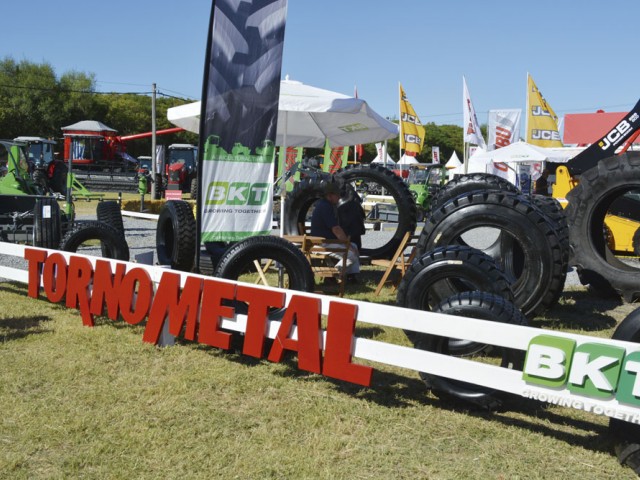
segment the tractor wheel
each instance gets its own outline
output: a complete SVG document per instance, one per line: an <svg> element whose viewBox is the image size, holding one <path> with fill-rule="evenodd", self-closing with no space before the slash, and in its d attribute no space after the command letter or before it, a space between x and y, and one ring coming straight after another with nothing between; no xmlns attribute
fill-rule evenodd
<svg viewBox="0 0 640 480"><path fill-rule="evenodd" d="M525 197L516 194L489 190L472 192L455 197L431 212L419 239L417 249L421 253L446 245L471 245L482 250L480 240L485 240L497 232L500 240L498 250L494 249L495 244L490 244L490 254L513 281L513 289L516 304L527 317L533 317L551 306L557 299L564 286L567 269L562 257L562 249L558 235L543 213Z"/></svg>
<svg viewBox="0 0 640 480"><path fill-rule="evenodd" d="M450 315L460 316L507 324L523 326L527 325L526 319L518 309L510 302L501 296L478 291L460 293L445 300L435 307L433 311ZM524 362L524 351L471 342L476 348L463 352L456 352L453 348L459 340L427 334L417 334L413 345L418 349L472 359L489 358L498 360L500 365L505 368L522 369ZM435 395L444 399L458 399L484 409L494 410L502 406L504 399L504 393L490 388L421 372L420 376L427 386Z"/></svg>
<svg viewBox="0 0 640 480"><path fill-rule="evenodd" d="M120 207L117 201L99 201L96 208L97 220L111 226L124 237L125 235L125 231Z"/></svg>
<svg viewBox="0 0 640 480"><path fill-rule="evenodd" d="M236 243L227 249L218 262L214 272L215 277L235 280L256 282L256 276L259 282L263 276L271 286L277 286L291 290L313 292L315 285L314 275L308 260L298 247L280 237L267 235L250 237ZM269 319L277 319L282 317L285 309L278 309L270 312ZM247 307L245 303L235 302L234 307L238 313L247 313Z"/></svg>
<svg viewBox="0 0 640 480"><path fill-rule="evenodd" d="M532 203L541 210L552 224L558 235L562 249L563 261L568 264L570 255L569 236L569 228L566 216L564 210L559 202L555 198L542 195L531 195Z"/></svg>
<svg viewBox="0 0 640 480"><path fill-rule="evenodd" d="M638 228L635 232L633 238L633 246L634 252L636 256L640 256L640 228Z"/></svg>
<svg viewBox="0 0 640 480"><path fill-rule="evenodd" d="M615 446L615 451L621 464L630 466L636 474L640 475L640 425L631 423L613 418L610 418L609 431L614 436ZM612 337L613 339L626 341L640 343L640 307L626 317L617 327Z"/></svg>
<svg viewBox="0 0 640 480"><path fill-rule="evenodd" d="M196 200L198 196L198 182L197 178L192 178L190 184L190 197L192 200Z"/></svg>
<svg viewBox="0 0 640 480"><path fill-rule="evenodd" d="M498 267L493 259L487 255L477 250L467 246L446 246L434 250L425 254L413 263L400 282L397 297L397 304L405 308L427 311L433 310L441 301L455 294L467 291L482 291L501 296L510 301L514 299L510 281L504 273ZM462 341L452 341L448 348L461 354L473 348L474 342ZM404 332L410 340L415 341L417 333L408 330Z"/></svg>
<svg viewBox="0 0 640 480"><path fill-rule="evenodd" d="M53 167L53 171L49 181L49 185L52 191L62 194L66 194L67 188L67 177L68 169L67 165L62 162L55 162Z"/></svg>
<svg viewBox="0 0 640 480"><path fill-rule="evenodd" d="M161 265L171 265L171 269L189 272L193 269L196 250L196 224L191 207L187 202L172 200L166 202L162 208L159 215L156 232L156 249L158 261Z"/></svg>
<svg viewBox="0 0 640 480"><path fill-rule="evenodd" d="M462 194L477 190L497 190L514 193L520 193L519 189L509 181L496 175L484 173L472 173L459 176L451 180L444 185L433 198L429 209L434 210L449 200Z"/></svg>
<svg viewBox="0 0 640 480"><path fill-rule="evenodd" d="M295 185L291 193L287 194L284 204L283 221L283 230L285 235L297 235L300 233L298 228L299 224L304 224L310 217L314 203L323 197L326 184L334 180L329 174L322 174L316 177L309 177L304 179ZM346 201L347 196L343 197Z"/></svg>
<svg viewBox="0 0 640 480"><path fill-rule="evenodd" d="M569 225L569 239L573 257L572 262L576 267L582 284L589 284L597 291L609 291L613 289L627 301L640 300L640 268L637 263L623 261L612 253L603 234L605 217L612 206L626 194L632 192L636 193L640 188L640 154L634 152L611 157L600 161L596 166L583 173L580 178L580 184L567 195L569 202L566 212ZM636 205L640 205L640 202L631 200ZM635 206L636 215L639 209Z"/></svg>
<svg viewBox="0 0 640 480"><path fill-rule="evenodd" d="M78 252L78 249L86 242L90 242L88 246L89 248L94 241L100 241L103 257L108 258L125 261L129 261L129 248L125 238L111 226L101 222L85 222L76 224L73 228L68 231L60 243L60 250L70 252Z"/></svg>
<svg viewBox="0 0 640 480"><path fill-rule="evenodd" d="M417 210L414 198L411 193L409 188L400 177L386 168L376 165L350 165L334 174L337 180L350 184L358 191L358 182L365 183L367 187L372 186L383 189L387 194L392 196L396 204L398 217L397 226L390 239L381 245L370 248L363 248L361 254L375 259L392 257L406 233L415 231L417 224Z"/></svg>
<svg viewBox="0 0 640 480"><path fill-rule="evenodd" d="M59 205L53 197L40 197L36 199L34 211L34 246L38 247L54 249L58 248L60 243L61 229L61 217Z"/></svg>

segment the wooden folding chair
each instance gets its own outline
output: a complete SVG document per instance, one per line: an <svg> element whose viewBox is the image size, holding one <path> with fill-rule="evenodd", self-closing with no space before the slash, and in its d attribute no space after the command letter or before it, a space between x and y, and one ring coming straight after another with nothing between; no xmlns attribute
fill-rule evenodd
<svg viewBox="0 0 640 480"><path fill-rule="evenodd" d="M284 238L290 241L300 248L302 252L308 260L311 266L314 275L322 279L329 278L335 278L338 284L339 290L339 296L343 297L346 280L346 265L350 243L349 239L343 241L335 239L328 240L324 238L304 234L302 235L284 236ZM335 266L341 260L343 267Z"/></svg>
<svg viewBox="0 0 640 480"><path fill-rule="evenodd" d="M415 258L417 251L417 243L420 236L407 232L400 243L395 253L391 259L372 259L370 264L374 265L387 267L376 289L375 294L377 297L388 280L392 272L396 269L400 272L399 278L393 282L393 290L396 289L400 281Z"/></svg>
<svg viewBox="0 0 640 480"><path fill-rule="evenodd" d="M328 278L334 278L338 283L340 297L344 296L344 292L346 281L346 269L348 253L350 246L350 239L344 240L331 239L319 244L313 244L308 252L308 256L314 275L323 279ZM340 262L342 267L335 266Z"/></svg>

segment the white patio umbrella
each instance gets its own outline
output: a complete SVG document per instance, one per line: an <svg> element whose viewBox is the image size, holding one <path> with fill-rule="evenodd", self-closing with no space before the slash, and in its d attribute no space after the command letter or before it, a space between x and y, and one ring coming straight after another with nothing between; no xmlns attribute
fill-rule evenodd
<svg viewBox="0 0 640 480"><path fill-rule="evenodd" d="M371 143L393 138L398 135L398 125L383 118L372 109L365 100L314 87L286 79L281 82L276 145L281 146L312 147L322 148L328 138L331 147ZM167 112L167 118L171 123L188 131L199 133L201 102L195 102L185 105L169 108Z"/></svg>

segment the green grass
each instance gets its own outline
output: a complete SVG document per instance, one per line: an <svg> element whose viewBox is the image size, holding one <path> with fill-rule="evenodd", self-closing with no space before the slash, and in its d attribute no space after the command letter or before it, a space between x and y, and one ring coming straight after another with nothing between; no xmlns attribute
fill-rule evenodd
<svg viewBox="0 0 640 480"><path fill-rule="evenodd" d="M0 406L0 478L346 478L423 478L446 479L475 478L554 478L611 479L635 478L630 469L618 465L607 434L607 419L577 411L517 399L508 410L494 413L479 412L433 397L414 373L377 364L371 388L363 388L297 370L294 357L278 365L242 356L240 336L230 353L182 341L172 348L157 348L141 342L142 328L99 319L95 328L82 327L79 312L26 296L26 286L0 282ZM636 307L597 300L584 290L568 291L555 309L532 323L537 326L609 337L617 323ZM362 284L347 287L348 298L370 299L378 276L364 271ZM358 335L396 343L407 343L401 332L380 328L358 328ZM395 295L387 287L375 301L393 303Z"/></svg>

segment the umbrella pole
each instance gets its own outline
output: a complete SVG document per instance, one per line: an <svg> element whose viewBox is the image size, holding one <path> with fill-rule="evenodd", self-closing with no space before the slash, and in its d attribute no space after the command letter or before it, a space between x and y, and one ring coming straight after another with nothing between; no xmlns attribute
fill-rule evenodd
<svg viewBox="0 0 640 480"><path fill-rule="evenodd" d="M284 212L286 193L286 182L284 182L281 187L280 196L280 236L283 237L284 235ZM288 112L285 112L284 125L283 144L284 145L280 147L283 148L284 155L283 160L283 179L284 177L284 169L286 168L287 158L287 139L288 117Z"/></svg>

